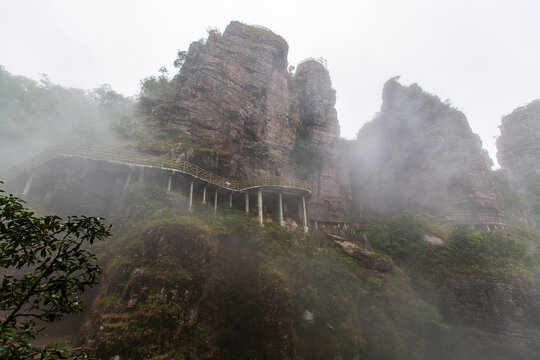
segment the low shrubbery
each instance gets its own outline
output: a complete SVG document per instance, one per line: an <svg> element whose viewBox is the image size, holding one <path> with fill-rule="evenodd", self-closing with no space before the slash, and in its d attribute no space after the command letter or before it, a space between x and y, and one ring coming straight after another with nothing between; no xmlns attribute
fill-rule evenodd
<svg viewBox="0 0 540 360"><path fill-rule="evenodd" d="M377 250L385 253L396 260L403 260L416 258L424 253L427 247L423 241L423 236L427 233L432 221L429 217L406 211L398 215L388 219L377 218L371 221L369 227L367 234L372 246Z"/></svg>
<svg viewBox="0 0 540 360"><path fill-rule="evenodd" d="M538 234L532 229L522 225L509 227L489 232L476 230L471 227L452 227L438 224L429 216L416 214L409 212L403 212L399 215L386 219L374 219L370 224L367 234L372 246L377 250L391 256L399 265L440 274L456 273L473 274L490 274L496 276L513 276L519 274L526 277L530 276L530 270L538 263L537 256L528 249L536 249L538 241ZM440 237L443 242L441 246L433 246L424 241L424 234L433 234Z"/></svg>

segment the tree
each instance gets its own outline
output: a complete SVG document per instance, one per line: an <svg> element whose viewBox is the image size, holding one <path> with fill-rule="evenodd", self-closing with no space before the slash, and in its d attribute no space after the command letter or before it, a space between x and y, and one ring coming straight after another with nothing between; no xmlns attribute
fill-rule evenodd
<svg viewBox="0 0 540 360"><path fill-rule="evenodd" d="M28 343L43 330L36 328L35 319L50 322L61 319L64 314L78 313L83 310L83 304L79 296L97 283L98 276L102 271L96 260L95 256L84 247L97 241L101 241L110 235L110 225L105 225L99 217L71 216L65 220L55 215L38 217L24 206L24 201L12 195L5 195L4 191L0 190L0 312L3 316L0 320L0 358L19 359L35 358L42 359L83 359L88 355L73 356L67 350L55 345L48 346L42 349L35 349Z"/></svg>
<svg viewBox="0 0 540 360"><path fill-rule="evenodd" d="M177 50L177 58L175 59L173 64L174 66L175 67L180 69L184 63L187 55L187 51Z"/></svg>

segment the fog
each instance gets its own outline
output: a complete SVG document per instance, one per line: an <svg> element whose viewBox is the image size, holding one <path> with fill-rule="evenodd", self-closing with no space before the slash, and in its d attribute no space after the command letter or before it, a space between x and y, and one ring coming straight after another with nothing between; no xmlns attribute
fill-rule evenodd
<svg viewBox="0 0 540 360"><path fill-rule="evenodd" d="M368 215L387 216L406 210L432 214L448 223L461 224L496 224L503 221L503 206L492 180L491 161L486 151L482 150L480 137L473 133L463 113L438 97L426 92L416 84L405 86L400 83L398 77L387 81L384 87L381 111L372 121L364 125L358 134L358 138L352 147L353 178L352 185L359 203ZM481 193L485 200L470 196L471 193Z"/></svg>
<svg viewBox="0 0 540 360"><path fill-rule="evenodd" d="M339 171L323 173L328 147L306 175L324 179L315 184L340 205L354 200L370 219L330 218L310 222L310 235L280 229L276 206L278 193L281 208L282 189L266 194L264 211L261 186L249 188L234 192L187 173L173 172L163 166L132 165L73 157L54 159L37 175L21 177L17 188L34 187L24 197L62 216L76 212L104 216L115 225L116 237L99 252L111 264L97 296L108 295L106 306L97 299L90 309L92 336L108 346L128 333L126 345L133 348L187 341L195 324L214 329L223 336L200 332L201 348L219 344L231 357L260 355L266 340L272 355L300 338L296 349L307 358L329 358L343 349L343 358L452 358L456 353L489 358L506 344L496 345L499 335L511 337L523 329L537 332L540 316L529 320L524 310L529 300L535 314L540 314L534 293L510 283L531 266L540 267L509 234L457 232L451 225L482 225L500 223L499 200L491 180L490 164L475 132L479 134L494 160L494 140L502 115L540 95L540 54L534 45L540 43L539 6L532 2L457 1L447 4L424 1L404 2L267 2L260 6L252 2L182 4L175 2L40 2L0 3L0 173L47 148L63 142L137 147L141 151L185 159L189 151L218 169L231 153L214 149L211 139L190 139L182 127L187 109L174 102L175 91L192 90L186 97L206 99L199 93L217 91L213 87L182 88L182 75L172 65L178 50L187 50L190 43L208 35L209 26L224 29L231 19L266 26L289 41L289 62L294 65L306 57L325 58L337 97L337 108L345 150L332 165L351 168L350 189L342 185ZM376 253L362 246L373 262L392 260L396 270L383 273L365 258L340 253L333 242L337 237L361 247L360 235L369 236ZM310 191L289 194L299 203L288 207L299 225L307 216L304 208L302 221L299 202L313 201ZM126 326L101 320L114 313L125 315ZM131 315L154 317L142 326L133 326ZM134 124L147 135L146 144L130 132ZM434 233L441 247L426 245L424 235ZM402 210L425 212L436 217L413 214ZM490 248L491 241L500 241L497 252ZM459 240L472 246L462 253ZM208 102L195 104L208 112ZM207 201L207 186L215 201ZM367 221L396 214L396 218ZM197 71L187 75L198 82ZM381 106L383 85L387 96ZM126 349L109 352L108 358Z"/></svg>
<svg viewBox="0 0 540 360"><path fill-rule="evenodd" d="M0 66L0 118L2 130L0 134L0 172L5 170L52 146L65 142L72 142L82 144L111 144L117 140L114 126L132 112L132 101L118 94L107 84L91 90L85 90L73 88L66 88L52 82L44 73L39 82L20 76L14 76Z"/></svg>
<svg viewBox="0 0 540 360"><path fill-rule="evenodd" d="M130 97L137 92L139 80L165 66L171 68L177 49L186 50L192 41L205 37L208 26L223 29L232 20L263 25L283 36L290 45L289 62L294 65L306 57L326 57L334 86L337 91L337 108L343 136L352 139L362 124L370 120L380 107L382 86L387 79L401 74L403 84L418 83L427 91L443 99L450 99L456 107L462 109L470 121L473 131L480 135L491 156L495 160L494 138L497 134L501 116L540 96L540 52L535 44L540 43L539 3L533 0L507 1L453 1L449 2L418 0L412 1L298 1L294 2L212 1L198 2L154 1L76 1L55 0L46 2L25 0L16 2L0 1L0 64L13 73L38 79L40 73L47 73L53 81L67 87L91 89L108 82L118 92Z"/></svg>

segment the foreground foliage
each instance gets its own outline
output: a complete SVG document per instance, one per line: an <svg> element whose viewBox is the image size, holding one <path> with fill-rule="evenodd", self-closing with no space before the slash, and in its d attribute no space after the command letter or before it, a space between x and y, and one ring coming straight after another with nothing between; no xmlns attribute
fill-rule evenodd
<svg viewBox="0 0 540 360"><path fill-rule="evenodd" d="M41 349L33 348L29 343L42 331L36 327L36 320L51 322L61 319L63 315L81 312L84 306L78 296L97 283L97 278L101 271L93 254L85 249L86 245L110 236L109 226L104 225L100 218L81 216L71 216L66 220L54 215L39 217L25 207L24 201L12 195L4 195L0 189L0 265L2 280L0 284L0 310L4 315L0 322L0 358L25 359L35 357L43 359L72 358L71 354L64 348L54 344ZM86 354L73 358L87 358Z"/></svg>

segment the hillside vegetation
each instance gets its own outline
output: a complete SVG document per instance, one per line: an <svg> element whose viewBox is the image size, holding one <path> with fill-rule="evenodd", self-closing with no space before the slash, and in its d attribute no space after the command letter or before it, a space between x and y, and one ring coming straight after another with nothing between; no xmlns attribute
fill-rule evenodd
<svg viewBox="0 0 540 360"><path fill-rule="evenodd" d="M373 249L392 257L396 266L390 273L380 273L364 267L341 251L321 232L313 231L307 236L300 232L287 233L273 223L260 228L251 215L224 209L215 217L210 209L199 207L193 215L170 211L170 197L144 196L145 192L155 193L156 187L136 185L138 200L129 196L123 206L132 207L135 203L140 211L116 231L116 239L97 250L106 266L106 276L81 330L79 340L96 347L102 359L121 354L122 359L272 359L279 358L312 359L530 359L539 355L537 328L539 319L533 305L527 303L527 289L537 287L539 256L526 249L538 240L537 235L523 226L487 233L468 228L451 228L437 223L427 216L406 212L389 219L374 219L366 231ZM491 299L483 298L474 290L458 292L472 282L491 293ZM434 246L423 241L426 233L439 237L442 245ZM531 312L516 320L515 312L517 305ZM496 290L503 286L513 297L507 299ZM511 305L503 303L517 299L524 302ZM479 301L484 303L479 309L473 306ZM186 201L179 195L178 202Z"/></svg>

